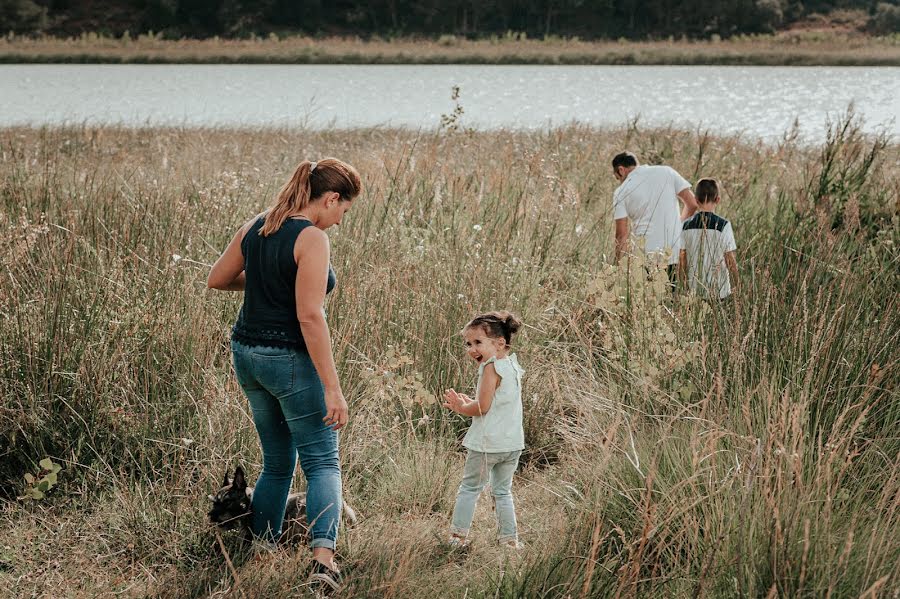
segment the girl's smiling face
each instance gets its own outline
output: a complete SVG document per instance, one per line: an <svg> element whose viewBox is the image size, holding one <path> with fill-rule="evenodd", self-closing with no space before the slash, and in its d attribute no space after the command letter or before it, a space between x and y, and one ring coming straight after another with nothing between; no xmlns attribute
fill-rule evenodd
<svg viewBox="0 0 900 599"><path fill-rule="evenodd" d="M467 355L473 359L476 363L480 364L494 357L501 358L505 357L507 348L505 340L502 338L489 337L481 326L466 328L463 334Z"/></svg>

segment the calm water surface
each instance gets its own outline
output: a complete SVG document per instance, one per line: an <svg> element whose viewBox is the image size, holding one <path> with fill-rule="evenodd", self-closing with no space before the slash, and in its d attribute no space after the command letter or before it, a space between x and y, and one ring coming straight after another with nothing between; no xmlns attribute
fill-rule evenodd
<svg viewBox="0 0 900 599"><path fill-rule="evenodd" d="M197 126L296 126L349 128L376 126L399 126L430 129L439 126L441 114L451 113L450 87L460 85L465 125L481 129L505 127L523 129L543 128L577 121L597 126L620 126L638 116L641 124L701 127L714 132L738 132L766 139L779 138L797 120L804 139L821 140L827 121L840 115L852 103L865 120L868 131L886 130L897 139L900 135L900 67L547 66L401 65L1 65L0 70L0 126L81 123L137 126L172 125Z"/></svg>

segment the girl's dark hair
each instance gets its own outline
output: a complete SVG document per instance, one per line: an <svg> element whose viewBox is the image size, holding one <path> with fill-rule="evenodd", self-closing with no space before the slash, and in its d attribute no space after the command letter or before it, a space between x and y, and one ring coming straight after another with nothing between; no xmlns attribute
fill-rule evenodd
<svg viewBox="0 0 900 599"><path fill-rule="evenodd" d="M308 161L301 162L296 168L291 178L281 189L274 204L267 212L265 223L258 233L264 237L279 230L287 218L292 214L305 209L310 202L314 201L326 192L338 192L341 201L350 201L359 195L362 186L360 176L354 167L336 158L324 158L315 163Z"/></svg>
<svg viewBox="0 0 900 599"><path fill-rule="evenodd" d="M507 311L500 310L481 314L472 319L463 329L480 328L490 337L504 339L507 346L510 345L512 336L521 328L522 324L521 320L515 315Z"/></svg>

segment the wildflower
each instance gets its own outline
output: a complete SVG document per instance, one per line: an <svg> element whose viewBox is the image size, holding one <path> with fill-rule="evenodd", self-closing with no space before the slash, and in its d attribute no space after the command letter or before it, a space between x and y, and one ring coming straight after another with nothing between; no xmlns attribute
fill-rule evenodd
<svg viewBox="0 0 900 599"><path fill-rule="evenodd" d="M171 258L173 262L173 264L178 264L183 258L181 255L177 254L172 254Z"/></svg>
<svg viewBox="0 0 900 599"><path fill-rule="evenodd" d="M584 230L584 226L581 224L577 224L575 228L575 232L577 236L583 234Z"/></svg>
<svg viewBox="0 0 900 599"><path fill-rule="evenodd" d="M481 231L483 228L481 224L476 224L474 225L473 226L473 230L477 232Z"/></svg>

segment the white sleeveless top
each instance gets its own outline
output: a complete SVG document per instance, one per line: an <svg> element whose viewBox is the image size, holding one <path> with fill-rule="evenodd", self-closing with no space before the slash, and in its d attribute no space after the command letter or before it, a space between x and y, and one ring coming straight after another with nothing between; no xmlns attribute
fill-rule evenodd
<svg viewBox="0 0 900 599"><path fill-rule="evenodd" d="M521 381L524 370L519 364L515 354L511 354L505 358L500 359L492 358L479 365L479 374L475 397L476 401L482 383L484 368L492 362L501 381L496 391L490 408L486 415L473 417L472 423L463 441L464 448L486 453L504 453L524 449L523 413L521 397Z"/></svg>

